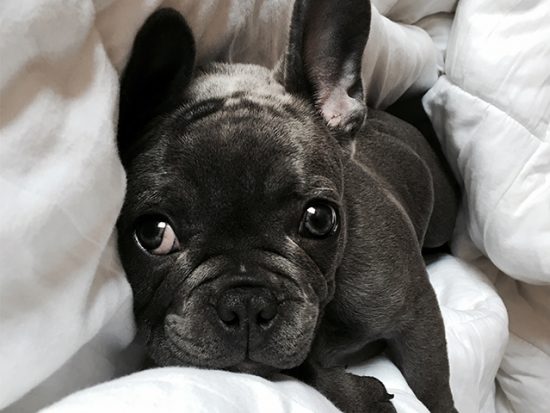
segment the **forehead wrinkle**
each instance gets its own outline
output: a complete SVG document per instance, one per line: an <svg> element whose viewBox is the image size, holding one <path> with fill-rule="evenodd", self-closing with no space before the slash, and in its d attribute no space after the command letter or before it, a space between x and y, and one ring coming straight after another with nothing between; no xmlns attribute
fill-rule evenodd
<svg viewBox="0 0 550 413"><path fill-rule="evenodd" d="M181 167L186 161L181 158L179 163L170 158L178 155L171 151L168 144L161 143L152 151L144 154L137 166L131 173L135 176L139 176L139 180L129 180L129 193L132 197L132 203L137 211L159 208L167 212L174 213L184 205L196 199L196 184L189 179L189 174L184 172ZM133 182L140 182L138 187L133 187ZM169 140L174 138L163 136Z"/></svg>
<svg viewBox="0 0 550 413"><path fill-rule="evenodd" d="M259 102L246 95L236 98L222 98L202 100L190 106L183 106L179 108L170 116L169 125L179 133L174 137L181 145L188 141L191 134L189 132L215 126L212 130L218 132L217 137L230 138L239 137L244 131L237 129L242 126L247 127L246 123L253 124L253 133L249 133L250 136L261 134L262 130L266 134L274 134L285 135L293 126L298 127L305 117L299 111L291 105L283 105L276 101Z"/></svg>
<svg viewBox="0 0 550 413"><path fill-rule="evenodd" d="M186 92L187 96L196 99L199 97L227 97L236 92L257 93L261 92L271 95L277 95L285 99L290 99L291 95L287 93L282 85L273 79L273 73L268 69L257 65L213 63L199 69L194 80Z"/></svg>
<svg viewBox="0 0 550 413"><path fill-rule="evenodd" d="M136 211L141 211L161 209L167 213L176 213L177 210L184 209L188 203L193 203L196 198L194 192L193 188L187 185L185 187L185 194L178 189L182 186L171 182L167 182L158 186L150 185L142 186L139 191L133 197L132 202Z"/></svg>

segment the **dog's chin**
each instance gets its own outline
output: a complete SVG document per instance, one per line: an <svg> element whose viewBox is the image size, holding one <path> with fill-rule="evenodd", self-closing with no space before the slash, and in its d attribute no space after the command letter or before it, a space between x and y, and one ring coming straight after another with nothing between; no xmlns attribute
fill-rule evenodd
<svg viewBox="0 0 550 413"><path fill-rule="evenodd" d="M233 372L243 373L255 375L267 378L282 370L278 368L259 363L250 360L246 360L236 365L225 369L225 370Z"/></svg>
<svg viewBox="0 0 550 413"><path fill-rule="evenodd" d="M288 365L284 367L270 365L252 360L247 355L238 356L234 354L233 361L227 360L212 360L204 359L200 361L196 360L191 360L186 357L182 357L177 352L171 351L167 352L165 346L160 352L153 349L149 349L148 359L150 363L150 367L166 367L170 366L187 367L194 367L228 371L232 372L250 374L263 377L268 378L281 371L289 368ZM299 361L296 365L301 364Z"/></svg>

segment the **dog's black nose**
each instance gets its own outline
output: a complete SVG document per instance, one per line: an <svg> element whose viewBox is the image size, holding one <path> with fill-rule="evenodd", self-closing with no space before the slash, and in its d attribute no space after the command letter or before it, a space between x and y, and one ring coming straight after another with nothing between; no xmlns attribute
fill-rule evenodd
<svg viewBox="0 0 550 413"><path fill-rule="evenodd" d="M275 297L268 289L255 287L239 287L226 290L221 296L217 304L217 312L220 319L226 327L240 328L247 323L251 326L267 327L271 321L276 317L278 310L278 306Z"/></svg>

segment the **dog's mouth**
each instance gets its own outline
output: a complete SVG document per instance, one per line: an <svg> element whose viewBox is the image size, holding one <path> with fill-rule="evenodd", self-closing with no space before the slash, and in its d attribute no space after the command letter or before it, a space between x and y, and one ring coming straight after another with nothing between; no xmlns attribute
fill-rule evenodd
<svg viewBox="0 0 550 413"><path fill-rule="evenodd" d="M187 353L187 349L183 346L181 342L170 340L171 353L174 357L168 365L203 367L224 370L239 373L251 374L264 377L268 377L279 371L283 370L283 367L266 364L252 359L250 354L248 348L240 352L236 349L232 349L221 354L217 355L204 355L197 357Z"/></svg>

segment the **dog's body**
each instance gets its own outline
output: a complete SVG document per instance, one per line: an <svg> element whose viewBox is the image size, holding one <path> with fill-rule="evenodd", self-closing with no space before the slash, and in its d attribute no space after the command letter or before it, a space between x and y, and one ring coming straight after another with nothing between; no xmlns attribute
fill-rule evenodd
<svg viewBox="0 0 550 413"><path fill-rule="evenodd" d="M122 84L119 147L128 176L128 193L118 226L121 258L134 291L136 317L152 358L158 365L189 365L249 372L267 376L276 371L286 371L316 387L344 411L394 411L387 394L378 381L345 373L342 366L367 354L368 344L383 342L419 398L433 411L453 411L453 403L448 383L448 366L443 325L435 295L428 281L421 246L439 247L451 236L456 208L456 194L442 164L421 134L408 124L386 113L370 110L366 121L357 69L369 27L340 40L355 46L348 50L331 37L326 39L332 60L325 60L324 50L301 55L313 33L323 29L318 16L331 16L336 3L324 0L295 7L288 54L282 67L273 72L259 66L214 64L193 73L193 47L191 33L177 12L163 10L151 17L138 35ZM175 46L146 55L164 39ZM358 2L346 1L356 6L368 22L368 10ZM344 11L336 23L345 25L348 14ZM314 93L315 105L306 97ZM346 75L334 78L332 71ZM340 35L344 29L332 27Z"/></svg>

